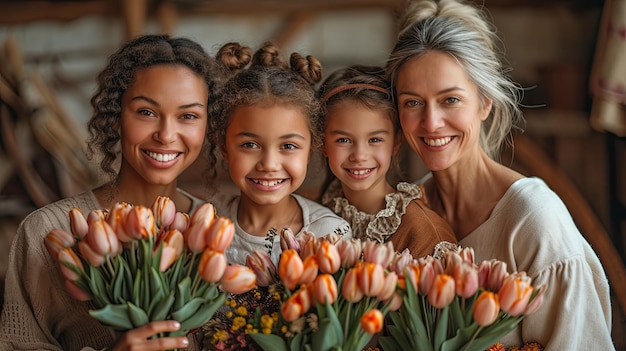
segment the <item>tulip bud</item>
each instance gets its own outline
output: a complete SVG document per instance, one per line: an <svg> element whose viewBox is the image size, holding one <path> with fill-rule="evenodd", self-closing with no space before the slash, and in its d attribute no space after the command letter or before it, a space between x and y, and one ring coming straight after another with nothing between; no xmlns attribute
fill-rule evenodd
<svg viewBox="0 0 626 351"><path fill-rule="evenodd" d="M366 312L362 315L360 320L360 324L364 331L371 335L377 334L382 331L383 327L384 318L382 312L377 309L371 309Z"/></svg>
<svg viewBox="0 0 626 351"><path fill-rule="evenodd" d="M180 231L181 233L185 233L189 226L190 218L188 214L184 212L176 212L174 219L171 225L170 224L170 229L176 229Z"/></svg>
<svg viewBox="0 0 626 351"><path fill-rule="evenodd" d="M89 216L87 221L89 226L87 235L85 236L85 240L94 252L101 256L105 256L117 254L121 245L117 236L113 229L105 220L104 218L96 216Z"/></svg>
<svg viewBox="0 0 626 351"><path fill-rule="evenodd" d="M363 252L363 261L368 262L376 263L380 265L385 269L390 265L395 256L395 252L391 240L384 244L380 244L374 241L370 240L366 240L364 243Z"/></svg>
<svg viewBox="0 0 626 351"><path fill-rule="evenodd" d="M459 255L463 261L470 264L471 266L472 264L473 266L475 257L474 250L472 247L464 247L459 250Z"/></svg>
<svg viewBox="0 0 626 351"><path fill-rule="evenodd" d="M343 237L343 236L336 233L330 233L323 236L323 240L324 240L331 243L331 244L335 245L344 238Z"/></svg>
<svg viewBox="0 0 626 351"><path fill-rule="evenodd" d="M332 274L338 271L340 267L341 261L339 254L335 245L325 240L322 240L316 254L317 258L318 265L321 272L326 273Z"/></svg>
<svg viewBox="0 0 626 351"><path fill-rule="evenodd" d="M232 243L234 236L235 231L233 222L230 218L224 217L216 217L212 222L209 230L206 235L207 247L214 250L224 252L228 246Z"/></svg>
<svg viewBox="0 0 626 351"><path fill-rule="evenodd" d="M183 236L181 232L175 229L173 229L166 232L162 244L163 246L161 254L160 266L159 267L161 272L165 272L180 256L185 249Z"/></svg>
<svg viewBox="0 0 626 351"><path fill-rule="evenodd" d="M208 233L211 229L211 226L215 218L215 211L213 205L207 202L203 204L196 210L191 218L188 229L184 233L185 240L189 249L194 253L202 252L207 246L207 241Z"/></svg>
<svg viewBox="0 0 626 351"><path fill-rule="evenodd" d="M405 267L410 264L414 261L414 259L410 252L411 251L407 248L400 253L396 252L394 257L389 267L390 270L395 272L398 274L403 274ZM431 257L430 255L426 257Z"/></svg>
<svg viewBox="0 0 626 351"><path fill-rule="evenodd" d="M317 256L313 255L306 258L303 262L303 272L298 283L301 284L309 284L313 282L318 275L319 270L319 266L317 260Z"/></svg>
<svg viewBox="0 0 626 351"><path fill-rule="evenodd" d="M70 226L72 234L76 237L80 239L84 238L88 231L88 225L86 220L84 216L79 208L72 208L69 212Z"/></svg>
<svg viewBox="0 0 626 351"><path fill-rule="evenodd" d="M360 258L362 251L362 245L360 239L344 239L339 241L336 245L340 257L341 265L343 268L353 267Z"/></svg>
<svg viewBox="0 0 626 351"><path fill-rule="evenodd" d="M296 251L292 249L287 250L282 252L279 262L278 269L278 274L281 280L287 289L293 290L299 282L303 272L303 263L300 257Z"/></svg>
<svg viewBox="0 0 626 351"><path fill-rule="evenodd" d="M79 280L81 276L73 270L68 267L65 263L75 266L80 271L84 272L84 268L82 263L80 259L76 254L74 250L70 248L64 248L58 252L58 261L61 273L64 278L71 281L75 281Z"/></svg>
<svg viewBox="0 0 626 351"><path fill-rule="evenodd" d="M474 295L478 288L478 274L474 266L465 261L462 262L462 263L456 266L454 272L455 290L456 294L464 298L468 298Z"/></svg>
<svg viewBox="0 0 626 351"><path fill-rule="evenodd" d="M117 202L111 209L107 217L107 222L111 227L116 234L119 240L123 243L128 243L136 239L130 236L126 233L126 221L129 211L134 207L128 203L122 202Z"/></svg>
<svg viewBox="0 0 626 351"><path fill-rule="evenodd" d="M420 280L422 276L426 272L422 272L422 269L416 264L408 264L404 269L403 273L406 279L409 280L412 285L415 292L419 292L423 296L427 295L427 290L426 293L422 292L419 286Z"/></svg>
<svg viewBox="0 0 626 351"><path fill-rule="evenodd" d="M157 196L151 207L154 216L156 227L163 229L168 229L174 220L176 213L176 207L174 201L167 197L161 196Z"/></svg>
<svg viewBox="0 0 626 351"><path fill-rule="evenodd" d="M284 319L288 322L292 322L300 317L310 309L311 303L311 299L309 291L306 285L302 285L299 289L286 300L281 307L281 313Z"/></svg>
<svg viewBox="0 0 626 351"><path fill-rule="evenodd" d="M498 298L493 292L487 291L482 291L474 303L473 311L473 315L474 319L479 325L483 327L491 325L495 321L498 316L500 309L499 305Z"/></svg>
<svg viewBox="0 0 626 351"><path fill-rule="evenodd" d="M256 249L253 253L246 258L246 265L253 270L256 276L258 286L265 287L270 285L276 282L276 268L269 255L265 251Z"/></svg>
<svg viewBox="0 0 626 351"><path fill-rule="evenodd" d="M298 241L297 241L293 232L290 228L283 228L281 231L280 236L280 240L281 250L284 251L290 249L292 249L299 253L300 251L300 245Z"/></svg>
<svg viewBox="0 0 626 351"><path fill-rule="evenodd" d="M142 206L133 206L128 212L126 218L126 234L133 239L140 239L152 237L156 234L156 230L153 212L149 208Z"/></svg>
<svg viewBox="0 0 626 351"><path fill-rule="evenodd" d="M389 311L396 311L401 307L403 302L403 298L398 293L394 293L391 297L391 298L385 301L384 300L385 304L388 304Z"/></svg>
<svg viewBox="0 0 626 351"><path fill-rule="evenodd" d="M359 286L365 295L371 297L375 297L379 295L383 288L384 280L384 271L381 265L375 263L369 262L365 262L362 267L359 275L358 280Z"/></svg>
<svg viewBox="0 0 626 351"><path fill-rule="evenodd" d="M535 295L529 303L525 311L524 312L525 315L531 314L537 311L541 305L543 301L544 297L544 294L548 286L544 284L539 287L540 288L535 289L536 294Z"/></svg>
<svg viewBox="0 0 626 351"><path fill-rule="evenodd" d="M443 309L443 308L451 303L455 296L455 283L453 277L449 275L445 274L438 274L435 278L427 297L430 304L439 309Z"/></svg>
<svg viewBox="0 0 626 351"><path fill-rule="evenodd" d="M377 296L379 300L384 301L389 299L395 293L397 285L398 279L398 275L394 272L390 272L385 275L383 284L383 288Z"/></svg>
<svg viewBox="0 0 626 351"><path fill-rule="evenodd" d="M227 262L224 254L225 253L208 249L203 252L198 267L198 272L201 277L206 281L212 283L218 282L223 276L227 267Z"/></svg>
<svg viewBox="0 0 626 351"><path fill-rule="evenodd" d="M75 244L75 240L73 236L69 233L61 229L52 229L47 235L44 241L45 246L49 253L55 260L58 259L58 254L60 250L73 247Z"/></svg>
<svg viewBox="0 0 626 351"><path fill-rule="evenodd" d="M525 272L518 272L512 274L505 278L501 288L498 292L498 295L501 309L510 315L515 317L523 313L526 309L533 290L530 277L526 276Z"/></svg>
<svg viewBox="0 0 626 351"><path fill-rule="evenodd" d="M220 281L220 285L223 290L232 294L240 294L252 290L256 285L256 277L253 271L248 267L241 265L230 265L227 266L223 276Z"/></svg>
<svg viewBox="0 0 626 351"><path fill-rule="evenodd" d="M330 304L334 303L338 296L338 291L336 282L332 275L328 274L321 274L313 281L313 295L319 303L324 304L327 302Z"/></svg>
<svg viewBox="0 0 626 351"><path fill-rule="evenodd" d="M79 288L73 281L66 279L64 279L64 284L66 289L71 296L76 299L80 301L87 301L91 299L90 295L86 292Z"/></svg>
<svg viewBox="0 0 626 351"><path fill-rule="evenodd" d="M452 276L453 276L454 272L456 266L460 265L463 261L463 260L459 254L459 253L452 251L446 251L445 256L445 274Z"/></svg>
<svg viewBox="0 0 626 351"><path fill-rule="evenodd" d="M88 243L87 241L82 241L78 243L78 249L82 257L88 261L92 267L98 267L102 265L105 261L106 257L95 252Z"/></svg>
<svg viewBox="0 0 626 351"><path fill-rule="evenodd" d="M296 236L296 240L299 242L300 248L300 252L299 250L300 256L304 259L308 257L315 254L318 246L317 241L317 237L313 233L306 231L300 233Z"/></svg>
<svg viewBox="0 0 626 351"><path fill-rule="evenodd" d="M360 272L363 266L359 265L356 267L348 270L344 278L342 285L342 296L348 301L354 303L358 302L362 299L364 294L359 285L358 281Z"/></svg>

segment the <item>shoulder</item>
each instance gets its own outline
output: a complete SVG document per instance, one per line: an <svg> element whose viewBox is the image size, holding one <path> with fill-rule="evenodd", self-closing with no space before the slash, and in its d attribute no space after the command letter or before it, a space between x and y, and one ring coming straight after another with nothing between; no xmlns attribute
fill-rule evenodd
<svg viewBox="0 0 626 351"><path fill-rule="evenodd" d="M312 200L308 199L296 194L292 194L302 209L304 224L305 229L314 233L319 236L334 232L351 232L348 222L333 212L328 208Z"/></svg>
<svg viewBox="0 0 626 351"><path fill-rule="evenodd" d="M240 199L240 195L230 192L223 192L217 191L216 193L210 196L207 200L208 202L212 203L216 211L219 216L224 216L234 218L232 213L236 214L236 210Z"/></svg>
<svg viewBox="0 0 626 351"><path fill-rule="evenodd" d="M38 232L45 231L44 235L52 228L57 228L69 229L69 211L74 208L79 208L85 216L91 211L100 207L92 191L86 191L75 196L59 200L44 206L32 212L24 218L24 220L20 223L18 231L26 229L34 230Z"/></svg>

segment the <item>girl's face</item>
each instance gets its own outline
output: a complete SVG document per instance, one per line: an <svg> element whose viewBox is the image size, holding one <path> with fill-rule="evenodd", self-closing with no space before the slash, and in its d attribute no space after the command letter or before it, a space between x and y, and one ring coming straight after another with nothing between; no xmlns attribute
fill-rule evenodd
<svg viewBox="0 0 626 351"><path fill-rule="evenodd" d="M386 188L386 175L391 163L392 158L398 150L400 144L399 139L395 137L393 124L389 117L387 112L369 108L361 103L348 99L339 102L331 106L327 113L327 120L325 130L324 152L327 157L330 168L334 175L338 178L345 190L360 191L370 190L379 187Z"/></svg>
<svg viewBox="0 0 626 351"><path fill-rule="evenodd" d="M274 205L287 198L300 187L305 178L311 149L311 134L307 120L307 116L298 108L288 105L275 104L270 106L262 105L243 106L235 108L231 114L230 121L226 131L225 142L223 153L224 159L228 162L231 179L240 190L243 196L260 205Z"/></svg>
<svg viewBox="0 0 626 351"><path fill-rule="evenodd" d="M446 169L461 159L476 156L481 150L479 141L481 122L487 118L491 108L491 101L481 97L475 84L469 79L464 70L452 56L436 51L430 51L419 57L410 60L402 66L399 72L396 86L399 115L404 135L409 145L421 158L430 170L437 171Z"/></svg>
<svg viewBox="0 0 626 351"><path fill-rule="evenodd" d="M123 178L130 177L152 185L167 185L175 182L178 176L198 158L204 142L207 125L207 112L208 88L204 79L186 67L169 65L160 65L136 71L134 80L122 96L122 111L120 124L121 144L123 158L120 174Z"/></svg>

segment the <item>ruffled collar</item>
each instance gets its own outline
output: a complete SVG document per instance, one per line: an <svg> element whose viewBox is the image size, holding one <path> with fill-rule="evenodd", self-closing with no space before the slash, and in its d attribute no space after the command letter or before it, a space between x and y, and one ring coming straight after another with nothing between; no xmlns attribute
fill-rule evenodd
<svg viewBox="0 0 626 351"><path fill-rule="evenodd" d="M353 237L361 239L371 239L382 243L388 240L390 236L396 232L401 222L401 217L406 213L406 208L410 202L416 199L420 199L424 197L423 186L404 182L400 182L396 187L396 192L390 193L385 196L386 203L386 207L375 214L369 214L359 210L354 206L348 202L344 195L339 181L336 178L329 186L322 198L322 203L344 219L351 225Z"/></svg>

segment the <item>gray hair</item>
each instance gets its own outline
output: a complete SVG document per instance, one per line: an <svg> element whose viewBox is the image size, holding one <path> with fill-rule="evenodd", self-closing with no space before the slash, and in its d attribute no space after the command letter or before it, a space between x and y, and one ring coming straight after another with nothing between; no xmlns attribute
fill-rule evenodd
<svg viewBox="0 0 626 351"><path fill-rule="evenodd" d="M413 3L409 8L404 19L403 27L399 33L397 42L389 57L385 68L392 86L394 99L396 94L395 87L400 69L408 60L422 55L429 51L437 51L450 55L463 67L469 78L478 88L479 93L485 98L492 100L492 108L487 119L483 122L480 135L480 143L484 151L492 158L497 158L505 140L510 139L512 127L523 127L524 121L520 107L522 88L510 79L508 69L504 68L496 50L498 38L486 15L473 6L452 0L442 0L438 2L427 0Z"/></svg>

